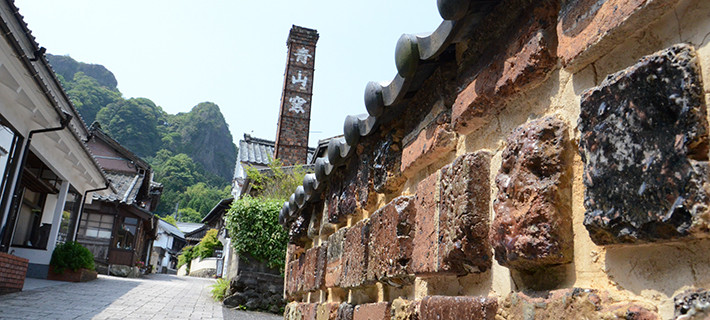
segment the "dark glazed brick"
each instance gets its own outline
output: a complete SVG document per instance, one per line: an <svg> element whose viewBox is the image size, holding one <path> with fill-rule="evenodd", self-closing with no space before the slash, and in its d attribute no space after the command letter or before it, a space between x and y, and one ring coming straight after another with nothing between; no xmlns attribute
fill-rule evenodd
<svg viewBox="0 0 710 320"><path fill-rule="evenodd" d="M338 308L336 320L353 320L354 307L348 303L342 302Z"/></svg>
<svg viewBox="0 0 710 320"><path fill-rule="evenodd" d="M376 149L373 152L372 175L374 191L380 193L390 193L400 189L402 185L406 180L400 170L400 166L402 155L402 149L399 141L395 140L393 133L389 133L377 141Z"/></svg>
<svg viewBox="0 0 710 320"><path fill-rule="evenodd" d="M289 235L289 242L295 244L302 246L305 246L305 243L311 241L308 237L308 231L311 219L311 215L315 209L313 204L307 204L301 211L300 215L296 219L290 226Z"/></svg>
<svg viewBox="0 0 710 320"><path fill-rule="evenodd" d="M710 291L706 291L702 289L699 290L687 291L673 298L675 306L674 316L678 319L683 316L689 319L710 319Z"/></svg>
<svg viewBox="0 0 710 320"><path fill-rule="evenodd" d="M414 197L402 196L394 199L374 213L370 218L371 224L371 233L369 243L369 255L367 276L368 280L383 282L393 286L400 287L411 283L413 279L409 275L411 271L410 264L412 257L415 217L416 211Z"/></svg>
<svg viewBox="0 0 710 320"><path fill-rule="evenodd" d="M549 265L570 263L573 255L570 198L571 187L567 171L571 166L568 161L566 149L568 142L567 125L562 121L552 116L527 123L517 128L507 139L507 145L502 154L502 164L496 179L498 190L497 197L494 203L495 217L491 227L491 243L495 251L496 260L502 265L518 269L531 269Z"/></svg>
<svg viewBox="0 0 710 320"><path fill-rule="evenodd" d="M708 222L703 217L707 210L708 199L705 189L708 146L706 111L700 74L694 47L680 44L641 59L636 65L607 77L600 86L587 91L582 95L579 128L581 132L580 151L584 162L585 210L584 224L596 244L637 243L671 239L707 231Z"/></svg>
<svg viewBox="0 0 710 320"><path fill-rule="evenodd" d="M354 288L363 286L370 283L366 280L366 274L369 250L368 245L371 227L369 218L358 222L347 230L345 234L345 239L343 248L341 276L336 281L336 286L347 288Z"/></svg>
<svg viewBox="0 0 710 320"><path fill-rule="evenodd" d="M420 307L418 320L491 320L495 319L496 312L498 306L495 298L470 297L464 296L449 297L447 296L426 296L420 303Z"/></svg>
<svg viewBox="0 0 710 320"><path fill-rule="evenodd" d="M379 303L373 303L358 305L355 308L353 316L353 320L390 320L390 306L388 302L381 302Z"/></svg>
<svg viewBox="0 0 710 320"><path fill-rule="evenodd" d="M451 164L441 169L441 190L439 226L439 262L440 270L460 274L485 271L491 266L490 247L488 241L489 219L490 187L489 179L490 173L490 153L483 151L465 154L459 157Z"/></svg>
<svg viewBox="0 0 710 320"><path fill-rule="evenodd" d="M325 282L325 270L327 249L323 246L319 246L307 250L305 254L305 259L303 275L305 279L304 280L303 291L316 291L324 288Z"/></svg>
<svg viewBox="0 0 710 320"><path fill-rule="evenodd" d="M330 288L335 287L341 276L342 270L343 258L342 260L345 240L345 235L348 228L341 228L329 237L327 250L325 282L326 287Z"/></svg>

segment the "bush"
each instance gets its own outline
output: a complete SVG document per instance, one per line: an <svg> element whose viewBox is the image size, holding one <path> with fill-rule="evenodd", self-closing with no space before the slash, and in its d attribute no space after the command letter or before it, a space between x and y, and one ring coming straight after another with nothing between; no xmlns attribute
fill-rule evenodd
<svg viewBox="0 0 710 320"><path fill-rule="evenodd" d="M233 246L239 254L247 254L261 261L266 262L269 267L283 271L285 263L285 254L288 241L288 235L278 223L278 215L283 203L281 200L254 198L248 196L233 202L232 206L228 212L226 220L226 227L233 242Z"/></svg>
<svg viewBox="0 0 710 320"><path fill-rule="evenodd" d="M219 302L220 301L224 300L225 296L230 284L230 281L220 278L218 278L216 283L210 287L214 288L211 291L212 296L214 300Z"/></svg>
<svg viewBox="0 0 710 320"><path fill-rule="evenodd" d="M194 258L198 257L203 259L213 256L216 249L220 249L223 247L222 243L218 239L218 232L215 228L207 231L205 236L201 240L199 244L193 249L194 254Z"/></svg>
<svg viewBox="0 0 710 320"><path fill-rule="evenodd" d="M95 269L93 255L88 249L76 242L67 242L62 244L57 245L52 254L50 264L56 272L63 273L65 269L76 271L79 269L86 269L93 270Z"/></svg>
<svg viewBox="0 0 710 320"><path fill-rule="evenodd" d="M194 246L185 246L181 251L180 255L178 255L178 259L177 268L179 268L183 265L187 264L188 266L188 273L189 271L189 265L191 261L194 257L193 258L194 251L193 253Z"/></svg>

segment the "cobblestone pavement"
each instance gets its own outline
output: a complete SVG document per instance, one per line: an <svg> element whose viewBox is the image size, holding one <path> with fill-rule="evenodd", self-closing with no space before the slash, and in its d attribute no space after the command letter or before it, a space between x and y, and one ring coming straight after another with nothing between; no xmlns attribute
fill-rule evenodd
<svg viewBox="0 0 710 320"><path fill-rule="evenodd" d="M31 289L17 293L0 296L0 319L172 319L223 319L268 320L283 319L279 316L263 313L247 312L227 309L211 299L210 292L214 280L188 277L179 277L171 275L152 275L139 279L127 279L100 275L97 280L85 283L71 283Z"/></svg>

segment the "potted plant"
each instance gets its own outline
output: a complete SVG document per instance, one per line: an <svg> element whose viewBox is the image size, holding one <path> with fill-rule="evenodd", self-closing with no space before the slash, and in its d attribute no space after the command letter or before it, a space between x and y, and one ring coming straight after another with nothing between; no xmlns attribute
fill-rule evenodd
<svg viewBox="0 0 710 320"><path fill-rule="evenodd" d="M50 262L50 268L47 279L52 280L76 282L83 282L93 280L97 278L97 274L94 270L94 265L93 254L86 248L75 242L66 242L57 246L54 250Z"/></svg>

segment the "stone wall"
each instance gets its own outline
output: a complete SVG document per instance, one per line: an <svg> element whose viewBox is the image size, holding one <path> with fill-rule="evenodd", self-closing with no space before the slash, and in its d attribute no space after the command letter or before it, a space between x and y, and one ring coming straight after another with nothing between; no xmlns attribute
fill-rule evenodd
<svg viewBox="0 0 710 320"><path fill-rule="evenodd" d="M346 119L345 142L332 144L313 177L306 177L304 185L284 207L282 219L291 236L285 273L286 319L702 319L709 317L710 259L710 181L708 175L708 101L710 87L710 2L702 0L494 1L438 1L443 19L470 21L434 59L424 58L427 44L406 38L398 44L396 81L415 83L388 105L391 84L384 88L369 84L365 99L370 116ZM415 62L399 57L401 42L420 56ZM407 71L410 62L431 70L422 79ZM360 136L349 135L349 121L356 121Z"/></svg>

